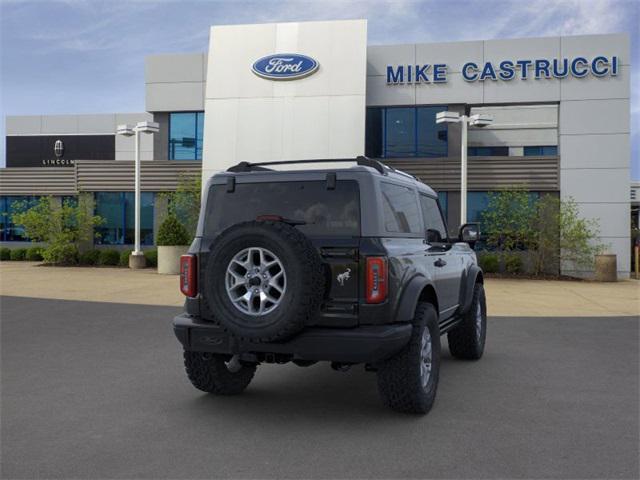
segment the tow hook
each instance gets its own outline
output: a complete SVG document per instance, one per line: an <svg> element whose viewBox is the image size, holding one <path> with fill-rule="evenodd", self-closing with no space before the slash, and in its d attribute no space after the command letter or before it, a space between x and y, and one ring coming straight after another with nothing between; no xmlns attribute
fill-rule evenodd
<svg viewBox="0 0 640 480"><path fill-rule="evenodd" d="M240 357L237 353L228 362L224 362L227 368L231 373L235 373L239 372L242 368L243 366L240 361Z"/></svg>
<svg viewBox="0 0 640 480"><path fill-rule="evenodd" d="M346 372L351 368L351 364L347 364L338 362L331 362L331 368L336 371L342 372Z"/></svg>

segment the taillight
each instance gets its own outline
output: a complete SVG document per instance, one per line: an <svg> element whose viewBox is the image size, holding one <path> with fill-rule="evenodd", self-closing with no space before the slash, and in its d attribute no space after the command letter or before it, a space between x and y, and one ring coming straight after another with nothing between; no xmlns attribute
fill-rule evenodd
<svg viewBox="0 0 640 480"><path fill-rule="evenodd" d="M197 264L195 255L188 254L180 256L180 289L183 294L188 297L195 297L197 294L197 275L196 266Z"/></svg>
<svg viewBox="0 0 640 480"><path fill-rule="evenodd" d="M387 297L388 271L387 266L387 259L384 257L368 257L366 260L366 302L372 304L381 303L385 301Z"/></svg>

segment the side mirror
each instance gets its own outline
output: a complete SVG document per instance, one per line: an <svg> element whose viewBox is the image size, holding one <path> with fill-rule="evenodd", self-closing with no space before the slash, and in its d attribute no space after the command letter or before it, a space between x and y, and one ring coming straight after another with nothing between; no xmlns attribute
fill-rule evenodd
<svg viewBox="0 0 640 480"><path fill-rule="evenodd" d="M459 232L459 241L468 243L472 248L476 243L480 238L480 231L479 224L475 223L468 223L461 226Z"/></svg>
<svg viewBox="0 0 640 480"><path fill-rule="evenodd" d="M428 243L441 243L444 241L443 240L439 231L434 229L428 229L426 230L426 234L425 236Z"/></svg>

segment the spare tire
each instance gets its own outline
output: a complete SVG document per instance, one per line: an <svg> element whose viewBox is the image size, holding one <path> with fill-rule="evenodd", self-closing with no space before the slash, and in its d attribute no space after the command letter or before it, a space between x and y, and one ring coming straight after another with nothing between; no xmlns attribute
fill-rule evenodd
<svg viewBox="0 0 640 480"><path fill-rule="evenodd" d="M217 237L205 268L203 293L214 321L230 333L242 339L258 342L285 340L298 332L317 315L323 298L326 284L321 260L315 248L305 235L292 226L282 222L252 221L237 224L229 228Z"/></svg>

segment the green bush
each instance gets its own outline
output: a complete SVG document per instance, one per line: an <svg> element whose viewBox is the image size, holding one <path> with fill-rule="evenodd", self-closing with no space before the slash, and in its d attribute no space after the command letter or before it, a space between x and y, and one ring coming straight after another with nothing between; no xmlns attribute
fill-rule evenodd
<svg viewBox="0 0 640 480"><path fill-rule="evenodd" d="M79 260L82 265L95 265L98 263L100 256L100 251L95 249L89 250L80 254Z"/></svg>
<svg viewBox="0 0 640 480"><path fill-rule="evenodd" d="M101 250L99 254L98 264L101 265L118 266L120 259L120 254L117 250L113 250Z"/></svg>
<svg viewBox="0 0 640 480"><path fill-rule="evenodd" d="M11 250L10 257L11 261L21 261L25 260L27 249L25 248L18 248Z"/></svg>
<svg viewBox="0 0 640 480"><path fill-rule="evenodd" d="M129 250L125 250L120 253L119 262L119 266L124 267L128 267L129 263L129 256L133 252Z"/></svg>
<svg viewBox="0 0 640 480"><path fill-rule="evenodd" d="M53 244L44 249L42 253L44 262L56 265L70 265L77 264L79 256L78 248L73 244L59 245L61 244Z"/></svg>
<svg viewBox="0 0 640 480"><path fill-rule="evenodd" d="M26 260L29 261L40 261L43 259L42 254L42 248L40 247L31 247L27 249L26 256Z"/></svg>
<svg viewBox="0 0 640 480"><path fill-rule="evenodd" d="M58 264L70 264L77 263L79 245L83 242L94 238L94 228L102 224L103 220L99 216L93 215L94 208L92 194L85 193L78 196L77 200L64 200L61 205L52 197L41 197L38 202L34 205L27 201L19 202L12 207L11 219L15 225L21 225L24 229L24 234L33 241L43 242L47 245L42 248L43 260L47 263Z"/></svg>
<svg viewBox="0 0 640 480"><path fill-rule="evenodd" d="M506 272L513 274L518 274L522 273L523 269L523 264L522 259L519 255L515 254L506 254L504 258Z"/></svg>
<svg viewBox="0 0 640 480"><path fill-rule="evenodd" d="M143 252L146 260L147 266L152 267L157 267L157 250L147 250Z"/></svg>
<svg viewBox="0 0 640 480"><path fill-rule="evenodd" d="M10 249L6 247L2 247L1 249L0 247L0 261L3 261L10 260L11 252L11 250Z"/></svg>
<svg viewBox="0 0 640 480"><path fill-rule="evenodd" d="M479 265L485 273L497 273L499 270L499 258L497 254L491 253L485 253L480 255L478 261Z"/></svg>
<svg viewBox="0 0 640 480"><path fill-rule="evenodd" d="M162 246L182 246L190 244L190 238L186 229L174 214L169 214L159 227L157 241L157 245Z"/></svg>

